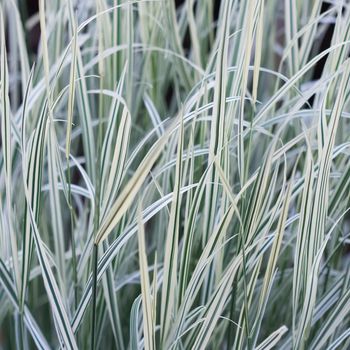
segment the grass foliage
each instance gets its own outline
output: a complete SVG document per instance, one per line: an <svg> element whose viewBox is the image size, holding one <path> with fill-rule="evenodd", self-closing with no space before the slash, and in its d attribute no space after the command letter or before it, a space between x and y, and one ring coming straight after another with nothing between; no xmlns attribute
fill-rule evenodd
<svg viewBox="0 0 350 350"><path fill-rule="evenodd" d="M346 0L184 0L180 5L171 0L39 0L39 12L30 16L22 0L2 0L0 17L1 133L0 182L0 348L126 349L350 349L350 252L349 248L350 138L350 2ZM37 47L30 44L39 32Z"/></svg>

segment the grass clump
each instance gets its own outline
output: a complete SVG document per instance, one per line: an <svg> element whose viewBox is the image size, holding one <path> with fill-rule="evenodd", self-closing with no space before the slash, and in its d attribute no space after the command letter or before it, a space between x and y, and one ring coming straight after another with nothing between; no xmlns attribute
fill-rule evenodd
<svg viewBox="0 0 350 350"><path fill-rule="evenodd" d="M172 0L106 0L84 1L39 0L38 11L30 15L22 1L2 1L0 21L1 56L0 255L0 346L5 349L53 348L180 349L350 349L349 195L350 185L349 141L350 5L348 1L209 0L176 2Z"/></svg>

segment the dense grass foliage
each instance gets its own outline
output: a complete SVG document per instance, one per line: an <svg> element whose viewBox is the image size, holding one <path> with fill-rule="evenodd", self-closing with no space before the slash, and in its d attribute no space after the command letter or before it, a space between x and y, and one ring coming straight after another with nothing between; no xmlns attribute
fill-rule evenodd
<svg viewBox="0 0 350 350"><path fill-rule="evenodd" d="M1 57L0 115L1 119L0 199L0 348L7 349L234 349L350 349L350 276L349 223L350 163L350 59L350 3L346 0L187 0L180 3L173 0L39 0L39 11L31 16L22 0L2 0L0 21Z"/></svg>

